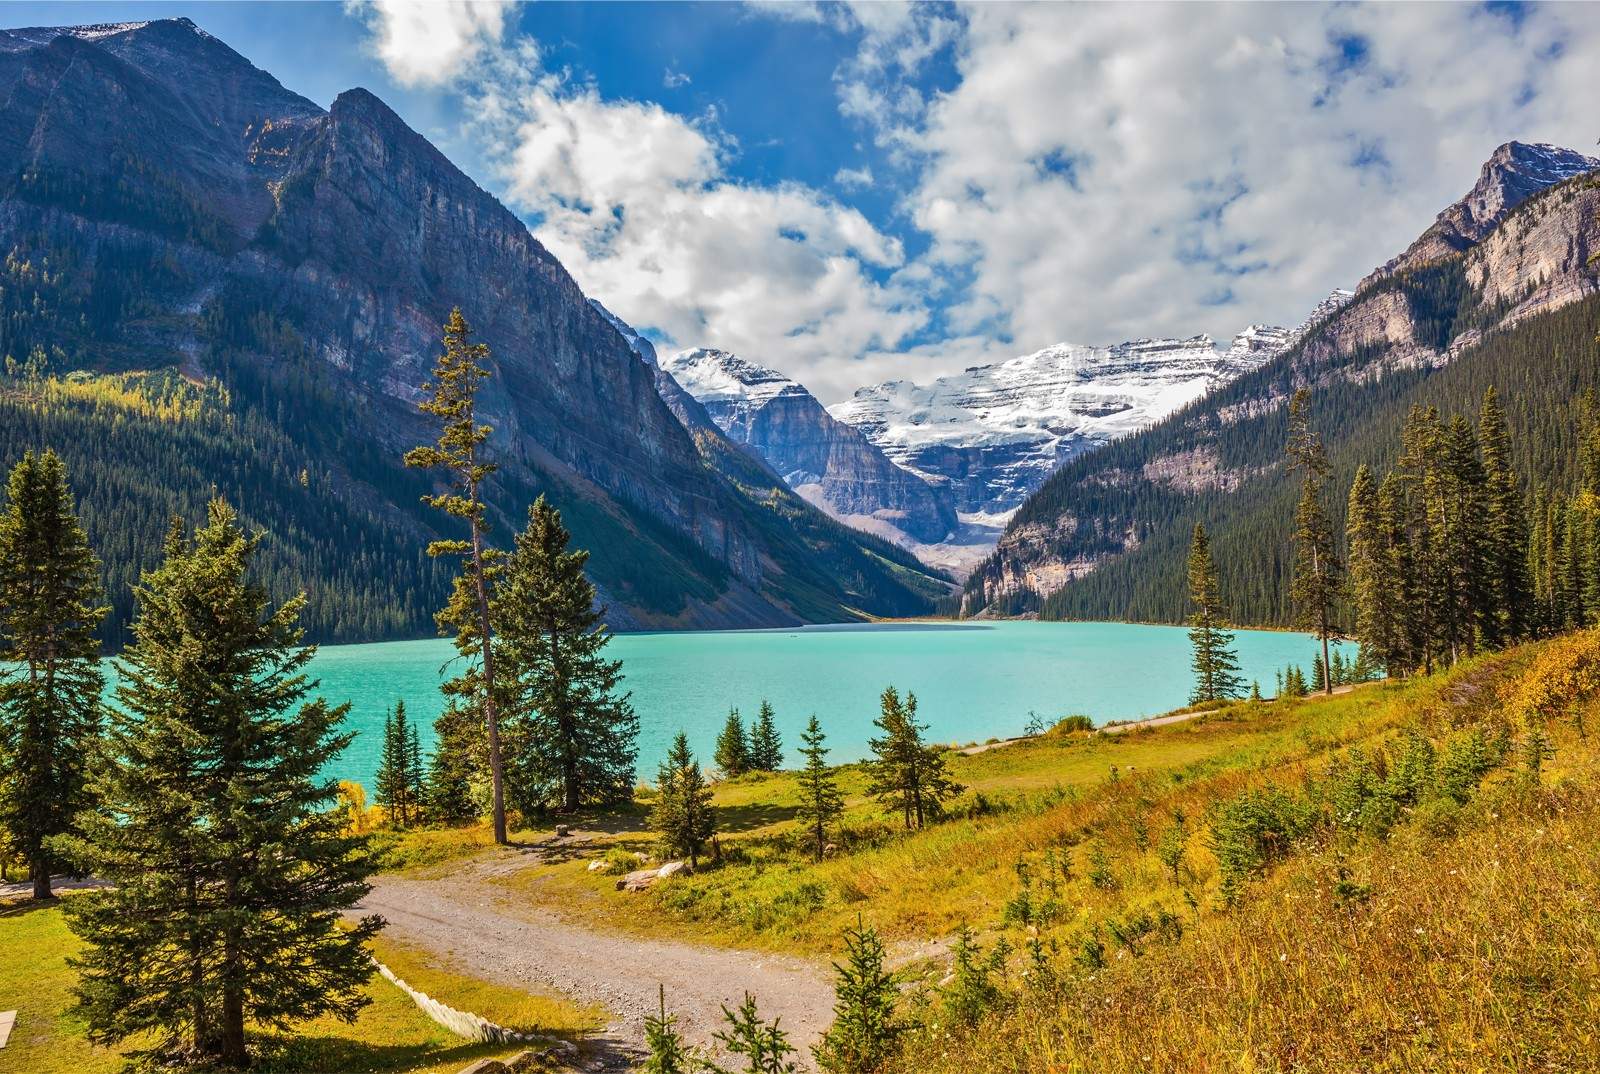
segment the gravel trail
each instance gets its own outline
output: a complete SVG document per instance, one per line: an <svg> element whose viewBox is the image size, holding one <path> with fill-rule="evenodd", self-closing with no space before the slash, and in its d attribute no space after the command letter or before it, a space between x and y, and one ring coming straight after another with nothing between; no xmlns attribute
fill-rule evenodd
<svg viewBox="0 0 1600 1074"><path fill-rule="evenodd" d="M490 857L455 867L452 875L436 878L384 875L374 878L372 891L352 913L379 913L388 921L387 934L455 962L460 971L512 986L537 986L603 1005L612 1016L611 1024L584 1047L586 1070L629 1070L642 1053L644 1017L657 1011L658 985L665 985L668 1006L689 1042L710 1046L712 1032L722 1026L721 1006L738 1004L747 990L755 995L765 1018L777 1016L810 1070L809 1047L830 1023L833 994L829 967L809 960L622 936L571 924L550 910L518 902L487 878L529 864Z"/></svg>

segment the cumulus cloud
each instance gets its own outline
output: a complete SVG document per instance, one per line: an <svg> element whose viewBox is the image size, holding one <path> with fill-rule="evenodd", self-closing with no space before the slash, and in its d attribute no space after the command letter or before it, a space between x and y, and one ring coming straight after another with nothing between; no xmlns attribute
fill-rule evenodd
<svg viewBox="0 0 1600 1074"><path fill-rule="evenodd" d="M438 86L455 78L486 49L499 44L506 29L506 16L516 5L495 0L346 0L346 10L364 21L372 34L374 51L396 82L408 86Z"/></svg>
<svg viewBox="0 0 1600 1074"><path fill-rule="evenodd" d="M586 289L631 323L661 332L669 346L714 345L805 374L822 392L841 397L856 385L843 375L850 359L865 352L891 349L927 317L917 296L879 278L904 265L902 245L858 212L803 184L756 185L729 178L725 163L737 149L709 116L693 122L650 102L604 99L593 85L573 83L560 73L524 71L481 87L479 111L497 127L487 141L502 147L498 167L506 199L535 220L534 231Z"/></svg>
<svg viewBox="0 0 1600 1074"><path fill-rule="evenodd" d="M968 7L958 49L959 82L906 121L876 119L918 162L904 206L931 241L929 268L971 279L949 310L948 327L969 359L973 340L1010 336L997 355L1069 340L1100 343L1149 334L1230 333L1252 319L1294 324L1329 288L1351 284L1414 238L1445 204L1464 193L1494 146L1513 138L1589 146L1597 133L1591 93L1580 90L1600 52L1600 20L1592 8L1539 7L1510 17L1467 5L1078 7L997 4Z"/></svg>

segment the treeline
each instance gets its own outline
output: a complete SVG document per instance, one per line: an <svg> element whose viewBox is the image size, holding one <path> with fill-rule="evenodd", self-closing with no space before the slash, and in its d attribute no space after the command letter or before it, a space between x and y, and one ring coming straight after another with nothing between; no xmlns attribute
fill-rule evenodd
<svg viewBox="0 0 1600 1074"><path fill-rule="evenodd" d="M1016 525L1054 518L1068 507L1081 526L1050 549L1057 555L1106 557L1098 567L1042 601L1032 593L1011 598L1006 611L1037 611L1043 618L1181 622L1188 613L1184 563L1193 526L1199 521L1214 535L1214 552L1231 622L1283 626L1293 623L1291 533L1300 484L1279 461L1289 427L1286 407L1252 413L1251 399L1291 396L1303 374L1292 352L1157 426L1069 463L1018 513ZM1512 465L1524 502L1550 501L1570 503L1580 484L1578 443L1584 394L1600 388L1600 295L1488 335L1440 369L1397 368L1376 379L1338 379L1337 366L1382 358L1377 354L1351 355L1324 372L1315 388L1318 427L1326 442L1330 486L1348 490L1363 463L1376 474L1393 470L1404 448L1400 435L1414 404L1444 414L1475 414L1487 389L1497 387L1513 432ZM1236 487L1183 491L1140 477L1145 461L1194 449L1214 452L1220 467L1243 476ZM1336 535L1345 533L1347 503L1330 501L1326 508ZM1210 415L1238 406L1242 416L1224 425ZM1138 545L1124 552L1123 538L1131 532Z"/></svg>

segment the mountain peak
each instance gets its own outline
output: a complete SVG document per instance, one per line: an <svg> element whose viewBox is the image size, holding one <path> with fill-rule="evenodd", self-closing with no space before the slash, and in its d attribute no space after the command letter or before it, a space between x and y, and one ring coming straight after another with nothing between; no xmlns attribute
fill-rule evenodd
<svg viewBox="0 0 1600 1074"><path fill-rule="evenodd" d="M1463 197L1440 212L1435 221L1404 253L1374 271L1363 283L1447 257L1474 246L1493 230L1509 213L1533 195L1576 176L1600 168L1600 160L1554 144L1511 141L1498 146L1481 168L1477 182Z"/></svg>
<svg viewBox="0 0 1600 1074"><path fill-rule="evenodd" d="M759 403L788 390L805 391L795 381L778 371L750 361L730 352L714 348L690 348L661 359L661 364L684 388L701 401L744 399Z"/></svg>

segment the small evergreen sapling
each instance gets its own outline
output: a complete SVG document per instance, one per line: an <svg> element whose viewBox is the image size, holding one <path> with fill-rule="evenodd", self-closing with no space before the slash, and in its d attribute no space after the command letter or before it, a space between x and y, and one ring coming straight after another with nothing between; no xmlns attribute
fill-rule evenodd
<svg viewBox="0 0 1600 1074"><path fill-rule="evenodd" d="M846 960L833 966L836 974L833 1024L812 1051L819 1066L829 1074L875 1074L898 1052L906 1026L897 1016L899 988L896 976L885 968L885 950L876 930L863 924L859 919L855 927L845 931Z"/></svg>
<svg viewBox="0 0 1600 1074"><path fill-rule="evenodd" d="M783 753L781 739L776 727L773 709L768 701L763 700L749 737L749 767L755 771L777 772L782 765Z"/></svg>
<svg viewBox="0 0 1600 1074"><path fill-rule="evenodd" d="M713 759L722 776L729 779L739 777L751 768L751 751L739 710L733 707L730 711L716 742Z"/></svg>
<svg viewBox="0 0 1600 1074"><path fill-rule="evenodd" d="M844 803L833 774L826 761L825 737L816 716L812 714L801 739L804 764L798 776L800 801L797 819L812 838L815 859L820 862L825 854L828 828L842 812Z"/></svg>
<svg viewBox="0 0 1600 1074"><path fill-rule="evenodd" d="M687 857L692 868L698 868L698 855L715 831L714 813L711 804L711 791L698 764L689 748L686 735L679 731L658 773L658 794L651 818L651 826L659 835L664 848L669 854Z"/></svg>
<svg viewBox="0 0 1600 1074"><path fill-rule="evenodd" d="M779 1026L779 1018L767 1023L760 1017L755 997L747 991L742 1002L736 1010L723 1006L722 1011L729 1028L715 1033L714 1037L730 1054L741 1057L744 1065L736 1074L794 1074L799 1068L791 1058L796 1052Z"/></svg>

